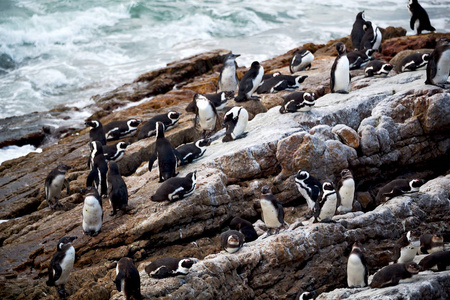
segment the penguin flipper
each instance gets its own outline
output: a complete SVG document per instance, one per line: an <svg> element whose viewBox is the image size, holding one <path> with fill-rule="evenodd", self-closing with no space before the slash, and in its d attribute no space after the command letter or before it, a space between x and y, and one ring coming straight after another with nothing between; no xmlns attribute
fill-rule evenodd
<svg viewBox="0 0 450 300"><path fill-rule="evenodd" d="M87 179L86 180L86 187L94 186L94 182L96 178L97 174L97 168L94 166L91 170L91 171L88 175Z"/></svg>
<svg viewBox="0 0 450 300"><path fill-rule="evenodd" d="M175 155L180 161L180 165L182 166L186 164L184 159L180 153L176 148L173 148L173 151Z"/></svg>
<svg viewBox="0 0 450 300"><path fill-rule="evenodd" d="M411 17L410 22L410 26L411 30L414 30L414 25L417 19L417 16L413 14Z"/></svg>
<svg viewBox="0 0 450 300"><path fill-rule="evenodd" d="M67 179L64 179L64 185L66 188L67 195L69 195L70 191L70 187L69 183Z"/></svg>
<svg viewBox="0 0 450 300"><path fill-rule="evenodd" d="M429 60L426 71L427 77L427 78L425 82L427 84L434 84L432 81L432 79L436 76L437 70L436 57L434 56Z"/></svg>
<svg viewBox="0 0 450 300"><path fill-rule="evenodd" d="M284 212L283 207L280 203L277 207L278 215L278 221L282 224L284 224Z"/></svg>
<svg viewBox="0 0 450 300"><path fill-rule="evenodd" d="M120 271L119 272L116 277L114 281L116 285L117 290L120 292L121 292L121 282L124 278L124 273Z"/></svg>
<svg viewBox="0 0 450 300"><path fill-rule="evenodd" d="M155 162L157 158L157 152L155 151L151 157L150 157L148 166L149 172L151 172L153 165L154 161Z"/></svg>
<svg viewBox="0 0 450 300"><path fill-rule="evenodd" d="M53 268L54 272L53 277L53 283L59 279L62 273L62 269L60 265L56 263L54 265L53 263Z"/></svg>

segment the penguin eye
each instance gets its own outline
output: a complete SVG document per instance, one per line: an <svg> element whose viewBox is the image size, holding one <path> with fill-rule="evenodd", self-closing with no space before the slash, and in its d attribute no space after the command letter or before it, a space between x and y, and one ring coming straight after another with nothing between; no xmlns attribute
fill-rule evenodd
<svg viewBox="0 0 450 300"><path fill-rule="evenodd" d="M64 244L65 243L60 243L58 247L60 250Z"/></svg>

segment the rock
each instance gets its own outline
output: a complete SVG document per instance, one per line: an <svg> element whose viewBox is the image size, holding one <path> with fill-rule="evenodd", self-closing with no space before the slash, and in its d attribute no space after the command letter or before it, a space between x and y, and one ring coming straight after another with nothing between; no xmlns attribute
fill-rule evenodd
<svg viewBox="0 0 450 300"><path fill-rule="evenodd" d="M389 26L385 28L386 29L380 28L380 30L382 34L383 41L398 37L406 36L407 30L401 27L397 27Z"/></svg>
<svg viewBox="0 0 450 300"><path fill-rule="evenodd" d="M357 130L360 132L361 138L361 149L363 153L364 154L368 156L369 156L380 151L380 145L378 139L376 130L373 126L369 125L367 125Z"/></svg>
<svg viewBox="0 0 450 300"><path fill-rule="evenodd" d="M338 135L342 143L355 149L359 147L360 143L359 137L356 131L350 127L343 124L338 124L333 127L332 132Z"/></svg>

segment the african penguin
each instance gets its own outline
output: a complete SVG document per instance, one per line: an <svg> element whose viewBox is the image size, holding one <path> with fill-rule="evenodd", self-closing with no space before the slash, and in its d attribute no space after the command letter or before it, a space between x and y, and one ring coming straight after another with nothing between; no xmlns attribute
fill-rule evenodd
<svg viewBox="0 0 450 300"><path fill-rule="evenodd" d="M347 53L347 57L349 61L349 66L350 70L358 69L367 65L367 64L372 57L375 51L374 49L365 49L363 50L355 51Z"/></svg>
<svg viewBox="0 0 450 300"><path fill-rule="evenodd" d="M429 254L437 252L444 251L444 239L442 235L442 234L437 233L439 234L425 234L421 235L420 240L420 244L419 253L424 254Z"/></svg>
<svg viewBox="0 0 450 300"><path fill-rule="evenodd" d="M181 115L182 114L175 111L170 111L166 114L160 114L155 116L143 124L140 129L138 133L138 140L140 140L151 136L156 135L156 122L162 122L164 126L164 130L167 131L177 125L177 124Z"/></svg>
<svg viewBox="0 0 450 300"><path fill-rule="evenodd" d="M311 68L311 63L314 59L314 55L308 50L306 49L302 49L296 52L295 52L291 60L290 59L289 69L291 73L291 74Z"/></svg>
<svg viewBox="0 0 450 300"><path fill-rule="evenodd" d="M162 183L155 193L151 198L152 201L159 202L168 200L169 201L181 200L193 194L195 190L197 177L196 175L197 171L189 173L184 177L174 177L170 178Z"/></svg>
<svg viewBox="0 0 450 300"><path fill-rule="evenodd" d="M390 199L397 196L402 195L406 193L411 193L418 192L421 185L423 185L424 181L419 179L415 179L411 180L407 179L395 179L387 184L380 188L378 192L375 200L377 205Z"/></svg>
<svg viewBox="0 0 450 300"><path fill-rule="evenodd" d="M282 75L281 72L277 71L278 72L264 74L262 78L262 81L269 79L273 77L277 77L276 76Z"/></svg>
<svg viewBox="0 0 450 300"><path fill-rule="evenodd" d="M107 144L105 134L101 122L97 120L93 120L91 121L86 121L85 124L91 127L89 134L91 143L93 141L99 141L102 145L106 145Z"/></svg>
<svg viewBox="0 0 450 300"><path fill-rule="evenodd" d="M314 299L316 295L316 291L313 291L309 292L305 292L301 293L299 292L296 298L296 300L307 300Z"/></svg>
<svg viewBox="0 0 450 300"><path fill-rule="evenodd" d="M240 54L236 54L230 53L225 57L222 69L219 76L218 83L218 90L223 92L228 91L232 91L234 95L235 90L236 91L239 84L239 81L236 70L237 69L236 58L240 56Z"/></svg>
<svg viewBox="0 0 450 300"><path fill-rule="evenodd" d="M424 30L429 31L435 31L436 29L431 25L429 17L427 13L423 7L418 3L418 0L409 0L408 5L408 9L411 16L410 22L410 26L411 30L416 30L418 35L420 35Z"/></svg>
<svg viewBox="0 0 450 300"><path fill-rule="evenodd" d="M103 130L105 134L107 140L116 140L124 137L131 136L135 131L136 133L137 128L141 122L140 120L136 119L133 118L126 121L113 121L103 126Z"/></svg>
<svg viewBox="0 0 450 300"><path fill-rule="evenodd" d="M418 252L420 245L420 233L414 230L409 231L396 241L393 252L393 260L395 263L399 263L412 262Z"/></svg>
<svg viewBox="0 0 450 300"><path fill-rule="evenodd" d="M240 232L244 235L246 243L256 240L258 236L251 222L248 221L238 217L234 217L231 221L230 223L230 227L232 230L236 230Z"/></svg>
<svg viewBox="0 0 450 300"><path fill-rule="evenodd" d="M338 52L338 55L335 60L332 66L330 77L330 85L332 93L348 93L350 88L350 79L351 79L349 71L349 61L346 54L346 49L345 45L341 42L336 44L336 48Z"/></svg>
<svg viewBox="0 0 450 300"><path fill-rule="evenodd" d="M108 169L107 163L104 156L102 146L100 142L96 141L93 141L89 143L91 151L89 162L91 170L87 178L86 185L87 187L91 186L95 186L98 191L100 196L107 195L107 189L106 176Z"/></svg>
<svg viewBox="0 0 450 300"><path fill-rule="evenodd" d="M364 29L365 27L365 32L361 42L360 46L361 47L357 49L373 49L377 51L381 52L381 48L382 34L378 26L369 21L366 21L363 26Z"/></svg>
<svg viewBox="0 0 450 300"><path fill-rule="evenodd" d="M352 28L351 35L352 44L354 49L357 50L361 49L360 46L363 37L365 32L363 27L365 23L364 11L360 11L357 15L354 23Z"/></svg>
<svg viewBox="0 0 450 300"><path fill-rule="evenodd" d="M113 160L117 162L118 161L123 157L125 150L130 144L131 143L120 142L118 142L112 145L108 145L102 146L103 150L103 153L106 160Z"/></svg>
<svg viewBox="0 0 450 300"><path fill-rule="evenodd" d="M178 151L185 162L186 163L191 163L195 160L200 159L198 158L202 157L206 150L206 147L210 145L211 141L208 139L200 139L195 142L181 145L175 149Z"/></svg>
<svg viewBox="0 0 450 300"><path fill-rule="evenodd" d="M444 271L450 269L450 251L439 251L441 252L436 252L428 255L422 259L419 263L423 271L426 270L433 269L431 268L436 267L438 272L439 271Z"/></svg>
<svg viewBox="0 0 450 300"><path fill-rule="evenodd" d="M448 83L447 80L449 76L450 70L450 39L446 38L442 38L437 44L435 50L431 54L430 59L427 65L426 73L427 77L425 84L429 84L436 85L440 87L444 87Z"/></svg>
<svg viewBox="0 0 450 300"><path fill-rule="evenodd" d="M214 94L203 94L204 98L205 97L212 102L216 109L217 110L221 110L225 107L228 102L226 102L234 97L234 92L230 91L225 91L227 92L221 92ZM194 95L193 101L191 101L188 105L185 110L188 112L196 113L195 112L196 107L195 109L196 104L195 97Z"/></svg>
<svg viewBox="0 0 450 300"><path fill-rule="evenodd" d="M46 283L47 286L56 286L59 297L64 298L68 296L68 294L64 287L68 280L70 274L72 270L75 259L75 249L71 243L78 237L69 237L67 236L60 239L58 243L56 252L53 256L50 262L48 270L49 275L49 279Z"/></svg>
<svg viewBox="0 0 450 300"><path fill-rule="evenodd" d="M234 230L229 230L227 231L222 233L220 237L221 243L222 248L229 253L234 253L238 251L242 246L244 242L245 237L244 236L241 232Z"/></svg>
<svg viewBox="0 0 450 300"><path fill-rule="evenodd" d="M409 262L407 263L399 263L388 265L384 267L380 270L374 274L372 281L370 284L370 288L379 288L387 286L393 286L398 284L401 279L405 279L410 278L415 274L419 273L420 269L420 266L413 262Z"/></svg>
<svg viewBox="0 0 450 300"><path fill-rule="evenodd" d="M145 271L150 277L160 279L170 277L172 276L187 275L191 267L196 263L197 263L197 259L187 258L163 257L155 260L145 267Z"/></svg>
<svg viewBox="0 0 450 300"><path fill-rule="evenodd" d="M283 97L283 103L280 108L280 113L295 112L306 112L310 111L315 104L315 94L311 92L293 92Z"/></svg>
<svg viewBox="0 0 450 300"><path fill-rule="evenodd" d="M414 71L418 70L425 69L431 56L431 53L426 53L422 54L418 53L414 53L405 57L401 62L396 69L400 72Z"/></svg>
<svg viewBox="0 0 450 300"><path fill-rule="evenodd" d="M156 147L155 151L151 157L150 156L148 167L150 173L153 166L154 161L158 158L159 176L159 182L162 182L172 177L175 177L178 173L176 172L177 162L177 157L180 161L180 165L184 165L184 160L180 154L164 136L164 124L161 122L157 122L156 127L156 133L157 137L156 142Z"/></svg>
<svg viewBox="0 0 450 300"><path fill-rule="evenodd" d="M352 250L348 259L347 266L347 282L349 288L359 288L364 287L368 285L368 281L369 269L364 255L362 246L359 242L355 242L352 247Z"/></svg>
<svg viewBox="0 0 450 300"><path fill-rule="evenodd" d="M298 75L300 76L286 75L281 75L274 77L270 78L261 82L256 91L258 94L269 93L276 93L283 90L293 90L301 86L299 85L309 76L304 76Z"/></svg>
<svg viewBox="0 0 450 300"><path fill-rule="evenodd" d="M353 207L353 203L355 190L355 182L352 175L351 170L345 169L340 172L341 178L338 184L338 189L340 200L340 205L337 210L341 213L346 213L352 211Z"/></svg>
<svg viewBox="0 0 450 300"><path fill-rule="evenodd" d="M248 113L246 109L242 107L233 107L225 114L224 118L223 125L226 129L225 136L221 141L226 142L232 141L245 136L244 132L248 123Z"/></svg>
<svg viewBox="0 0 450 300"><path fill-rule="evenodd" d="M331 182L325 182L322 187L323 193L322 191L322 196L320 200L316 202L314 209L314 215L315 221L320 222L328 222L332 221L332 218L335 214L338 202L337 195L333 185Z"/></svg>
<svg viewBox="0 0 450 300"><path fill-rule="evenodd" d="M124 293L126 299L128 300L132 299L137 300L143 299L140 290L140 277L139 272L135 266L132 259L127 257L122 257L118 262L116 268L116 276L114 281L116 286L117 290Z"/></svg>
<svg viewBox="0 0 450 300"><path fill-rule="evenodd" d="M102 226L103 216L102 200L95 188L91 186L82 191L85 195L82 217L83 215L82 224L83 232L88 235L95 236L100 232Z"/></svg>
<svg viewBox="0 0 450 300"><path fill-rule="evenodd" d="M127 187L121 175L120 174L119 169L117 165L113 160L108 162L109 169L107 174L108 190L108 195L110 203L112 210L110 214L111 216L116 214L117 209L125 210L128 204L128 192Z"/></svg>
<svg viewBox="0 0 450 300"><path fill-rule="evenodd" d="M245 73L241 80L239 84L238 95L235 99L235 102L243 102L249 100L259 100L259 98L252 95L256 90L261 82L264 72L263 68L258 61L254 61L251 66L249 70Z"/></svg>
<svg viewBox="0 0 450 300"><path fill-rule="evenodd" d="M68 170L74 168L64 164L60 164L47 175L45 182L45 191L46 199L49 204L50 208L53 209L57 206L62 206L58 199L63 188L65 185L67 194L71 193L70 192L70 188L69 183L66 178L65 180L65 175ZM56 203L52 204L53 198L55 198L55 202Z"/></svg>
<svg viewBox="0 0 450 300"><path fill-rule="evenodd" d="M204 96L200 94L197 94L193 97L196 104L195 109L196 116L194 120L194 128L197 124L197 119L200 126L203 131L203 138L206 139L207 137L206 133L208 130L211 134L215 129L219 127L220 123L216 108L213 103Z"/></svg>
<svg viewBox="0 0 450 300"><path fill-rule="evenodd" d="M365 68L364 71L366 77L370 77L377 76L382 77L382 76L386 77L391 70L393 69L393 65L383 62L379 60L373 60L368 63Z"/></svg>
<svg viewBox="0 0 450 300"><path fill-rule="evenodd" d="M317 179L313 177L306 171L299 170L296 176L295 181L297 187L299 191L302 196L306 201L309 208L312 211L315 206L315 204L321 192L321 183Z"/></svg>
<svg viewBox="0 0 450 300"><path fill-rule="evenodd" d="M273 234L271 230L276 229L275 234L278 234L282 226L285 225L284 216L284 212L283 207L281 204L274 196L271 192L269 186L264 186L261 191L261 196L260 201L262 212L262 218L265 224L268 229L266 237Z"/></svg>

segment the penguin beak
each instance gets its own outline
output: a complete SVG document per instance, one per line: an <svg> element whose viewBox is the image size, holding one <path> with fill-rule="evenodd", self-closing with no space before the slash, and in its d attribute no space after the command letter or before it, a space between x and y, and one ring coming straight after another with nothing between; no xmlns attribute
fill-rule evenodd
<svg viewBox="0 0 450 300"><path fill-rule="evenodd" d="M76 239L78 238L75 236L71 236L73 237L69 237L70 241L72 242Z"/></svg>

